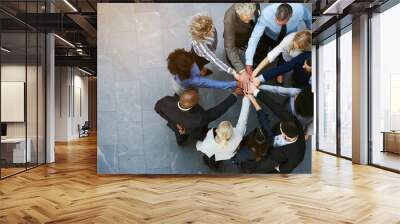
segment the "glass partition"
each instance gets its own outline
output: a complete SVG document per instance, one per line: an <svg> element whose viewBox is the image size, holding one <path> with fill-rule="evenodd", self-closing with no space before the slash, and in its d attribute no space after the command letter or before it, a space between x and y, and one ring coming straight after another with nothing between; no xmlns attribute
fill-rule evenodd
<svg viewBox="0 0 400 224"><path fill-rule="evenodd" d="M318 53L318 68L317 72L318 78L318 102L317 100L318 108L318 134L317 132L318 149L324 151L331 153L336 153L336 93L336 76L337 78L336 69L336 36L333 36L319 45L317 55Z"/></svg>
<svg viewBox="0 0 400 224"><path fill-rule="evenodd" d="M352 156L352 34L351 25L342 31L340 38L340 98L340 155L349 158L353 157Z"/></svg>
<svg viewBox="0 0 400 224"><path fill-rule="evenodd" d="M27 150L26 131L26 100L26 79L27 69L26 62L27 58L26 45L26 32L6 33L1 33L1 88L1 126L2 132L0 149L1 151L1 172L2 178L26 170L26 162L30 162L31 155L31 151Z"/></svg>
<svg viewBox="0 0 400 224"><path fill-rule="evenodd" d="M370 127L371 139L371 160L372 164L400 171L400 101L398 96L400 95L400 70L398 56L400 49L399 41L400 37L397 27L400 20L400 4L399 4L379 14L374 15L371 19L371 78L370 119L371 123Z"/></svg>
<svg viewBox="0 0 400 224"><path fill-rule="evenodd" d="M1 179L37 166L37 165L45 163L45 70L45 64L46 56L45 47L46 43L45 34L26 24L17 20L10 15L0 12L0 41L1 51L0 64L1 68L0 78L1 102L0 109L1 133L0 156L0 177ZM27 1L19 1L16 9L18 13L38 13L43 11L44 1L31 1L26 5ZM10 7L15 6L15 2L1 2L0 6Z"/></svg>
<svg viewBox="0 0 400 224"><path fill-rule="evenodd" d="M45 102L46 96L45 97L46 91L46 76L45 72L46 58L46 49L45 47L46 43L45 34L41 33L38 33L38 62L37 67L38 71L37 78L37 87L38 93L37 102L38 100L37 113L38 117L37 119L38 129L37 142L38 152L37 150L38 156L37 161L39 165L45 163L46 154L45 147L46 147L45 142L45 116L46 106Z"/></svg>
<svg viewBox="0 0 400 224"><path fill-rule="evenodd" d="M27 89L26 107L27 119L27 150L31 152L30 155L30 159L27 164L27 168L33 167L37 165L38 155L37 151L38 149L37 133L38 131L38 110L38 104L37 100L38 96L37 80L38 72L38 65L37 67L38 59L38 51L37 46L38 36L36 32L28 32L27 35L27 79L26 83Z"/></svg>

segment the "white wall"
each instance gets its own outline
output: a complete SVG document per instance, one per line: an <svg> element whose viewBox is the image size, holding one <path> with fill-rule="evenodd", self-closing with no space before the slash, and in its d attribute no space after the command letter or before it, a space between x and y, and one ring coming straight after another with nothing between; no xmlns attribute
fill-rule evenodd
<svg viewBox="0 0 400 224"><path fill-rule="evenodd" d="M34 80L29 76L34 74L36 77L36 67L32 66L28 66L15 64L11 64L7 65L1 65L1 81L6 82L11 81L26 82L25 77L26 79L26 71L28 75L28 79L30 87L32 86L36 86L36 80ZM28 138L29 134L36 130L36 120L37 118L36 113L31 113L32 111L36 111L37 104L36 103L36 88L27 88L27 107L29 107L27 117L29 123L28 126ZM25 122L7 122L7 137L25 137ZM8 108L1 108L2 110L6 110ZM32 127L32 131L30 131L31 126ZM34 121L34 124L30 123Z"/></svg>
<svg viewBox="0 0 400 224"><path fill-rule="evenodd" d="M75 68L69 67L56 67L55 87L55 141L67 141L79 138L78 128L78 124L83 125L88 119L88 77ZM81 104L81 114L77 105ZM81 103L80 104L78 96L81 95L80 99Z"/></svg>

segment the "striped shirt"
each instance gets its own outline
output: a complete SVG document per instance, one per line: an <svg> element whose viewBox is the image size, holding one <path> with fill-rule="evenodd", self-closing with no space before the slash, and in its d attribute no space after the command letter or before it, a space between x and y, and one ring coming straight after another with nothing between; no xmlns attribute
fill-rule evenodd
<svg viewBox="0 0 400 224"><path fill-rule="evenodd" d="M204 58L213 63L222 70L233 75L234 73L235 75L235 70L226 64L216 56L215 52L217 47L217 42L218 42L216 29L214 27L214 35L210 37L208 37L204 40L196 40L192 39L192 46L195 53L199 56Z"/></svg>

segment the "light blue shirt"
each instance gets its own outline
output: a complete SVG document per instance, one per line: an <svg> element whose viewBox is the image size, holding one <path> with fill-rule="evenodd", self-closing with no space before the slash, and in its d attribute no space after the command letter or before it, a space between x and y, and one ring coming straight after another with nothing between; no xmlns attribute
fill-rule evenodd
<svg viewBox="0 0 400 224"><path fill-rule="evenodd" d="M259 41L264 32L269 38L276 40L281 30L281 26L276 23L276 19L275 15L280 3L270 3L263 9L249 40L248 45L246 52L246 65L253 65L253 58ZM292 7L293 13L286 26L287 31L286 34L287 35L291 33L299 31L299 28L304 21L307 28L311 31L312 22L312 18L311 14L309 10L304 4L300 3L291 3L290 6Z"/></svg>
<svg viewBox="0 0 400 224"><path fill-rule="evenodd" d="M179 76L177 75L174 76L174 80L175 80L177 84L186 89L193 87L205 88L222 89L229 89L236 88L237 86L237 82L235 81L222 81L209 79L201 77L199 68L196 64L192 67L191 71L190 78L184 80L180 80Z"/></svg>
<svg viewBox="0 0 400 224"><path fill-rule="evenodd" d="M283 146L296 142L294 141L295 142L290 142L285 139L282 134L278 135L274 137L273 147L276 147L274 148Z"/></svg>

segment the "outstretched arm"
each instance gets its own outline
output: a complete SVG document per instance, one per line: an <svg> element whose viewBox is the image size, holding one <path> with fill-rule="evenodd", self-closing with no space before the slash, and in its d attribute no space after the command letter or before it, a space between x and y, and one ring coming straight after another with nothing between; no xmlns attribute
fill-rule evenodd
<svg viewBox="0 0 400 224"><path fill-rule="evenodd" d="M272 62L286 49L290 46L295 34L296 33L292 33L285 37L281 42L281 43L268 53L267 57L260 63L254 71L253 73L253 77L256 77L262 69Z"/></svg>
<svg viewBox="0 0 400 224"><path fill-rule="evenodd" d="M267 81L281 74L284 74L291 71L297 67L301 67L303 66L306 59L311 57L311 52L303 52L288 62L285 62L285 63L269 69L262 73L263 74L259 78L263 77L263 81Z"/></svg>
<svg viewBox="0 0 400 224"><path fill-rule="evenodd" d="M261 85L260 84L259 89L267 91L271 93L277 94L283 96L287 96L292 97L298 95L301 91L301 89L295 88L282 87L278 86L268 85Z"/></svg>
<svg viewBox="0 0 400 224"><path fill-rule="evenodd" d="M250 83L249 90L247 93L248 94L253 94L256 98L262 102L268 107L269 107L272 112L281 120L286 120L292 118L292 116L290 112L285 110L282 105L278 103L268 96L268 95L265 91L261 91L258 89L257 88L254 83Z"/></svg>
<svg viewBox="0 0 400 224"><path fill-rule="evenodd" d="M215 55L215 53L209 49L205 43L197 43L197 46L199 50L203 53L205 58L210 61L222 70L228 73L233 75L237 80L238 76L238 75L234 69L227 65Z"/></svg>
<svg viewBox="0 0 400 224"><path fill-rule="evenodd" d="M268 58L269 57L265 57L261 62L256 68L253 72L252 75L253 78L258 76L258 75L263 68L267 66L268 66L268 65L270 62Z"/></svg>
<svg viewBox="0 0 400 224"><path fill-rule="evenodd" d="M287 120L292 118L293 117L290 112L284 109L284 106L278 103L268 95L265 91L261 90L262 91L257 92L257 99L264 103L280 120Z"/></svg>
<svg viewBox="0 0 400 224"><path fill-rule="evenodd" d="M231 94L231 95L226 98L226 99L216 106L206 111L206 116L207 114L206 121L208 123L209 123L215 120L225 113L237 100L237 98L235 94Z"/></svg>
<svg viewBox="0 0 400 224"><path fill-rule="evenodd" d="M194 87L206 88L221 89L232 89L237 87L237 81L224 81L209 79L201 77L196 77L188 81L188 84Z"/></svg>
<svg viewBox="0 0 400 224"><path fill-rule="evenodd" d="M248 46L246 51L245 54L246 61L246 65L253 65L253 58L256 51L257 46L260 39L264 32L266 25L267 24L264 24L261 17L262 17L262 14L259 18L257 23L255 27L252 32L251 36L248 42Z"/></svg>
<svg viewBox="0 0 400 224"><path fill-rule="evenodd" d="M249 99L245 97L244 97L242 101L242 105L240 113L236 127L239 131L239 133L243 136L245 135L248 118L250 103Z"/></svg>
<svg viewBox="0 0 400 224"><path fill-rule="evenodd" d="M253 95L246 95L250 100L255 108L255 109L257 113L257 117L260 124L265 133L264 133L269 141L272 141L272 130L269 118L268 119L268 114L262 109Z"/></svg>
<svg viewBox="0 0 400 224"><path fill-rule="evenodd" d="M311 30L312 28L312 17L310 11L305 5L303 8L304 10L303 19L308 29Z"/></svg>
<svg viewBox="0 0 400 224"><path fill-rule="evenodd" d="M224 47L228 58L234 67L239 73L243 71L245 67L241 59L240 58L238 49L235 44L236 40L235 29L235 25L234 21L236 20L236 13L231 11L232 10L228 10L225 14L224 19Z"/></svg>

